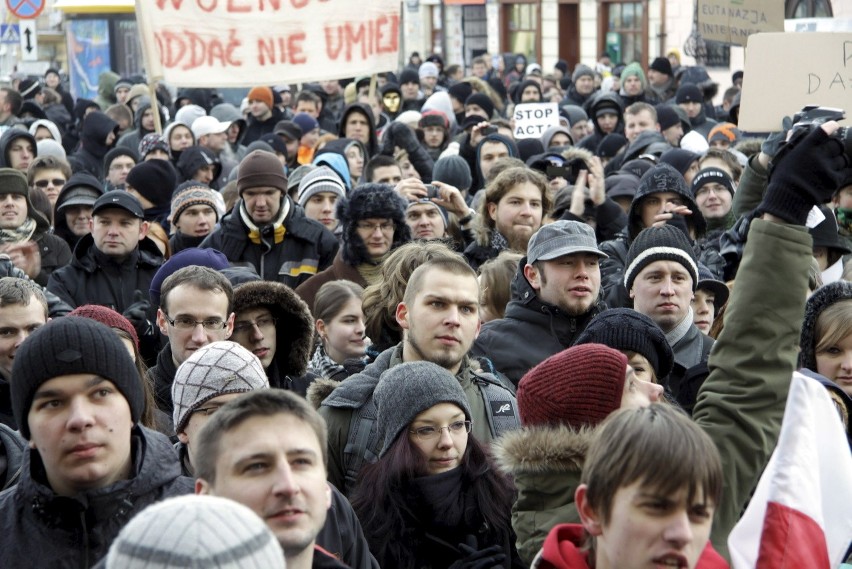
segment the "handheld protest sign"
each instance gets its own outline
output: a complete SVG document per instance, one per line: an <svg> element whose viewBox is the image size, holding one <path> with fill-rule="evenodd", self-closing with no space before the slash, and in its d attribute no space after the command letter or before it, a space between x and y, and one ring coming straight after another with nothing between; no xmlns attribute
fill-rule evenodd
<svg viewBox="0 0 852 569"><path fill-rule="evenodd" d="M780 32L784 30L784 3L778 0L699 0L698 7L699 32L705 40L711 40L733 45L745 46L750 35L762 32Z"/></svg>
<svg viewBox="0 0 852 569"><path fill-rule="evenodd" d="M783 117L793 115L809 104L843 109L852 117L852 33L819 32L805 33L758 33L749 38L746 54L738 127L746 132L771 132L781 130ZM851 121L847 118L840 125L849 126Z"/></svg>
<svg viewBox="0 0 852 569"><path fill-rule="evenodd" d="M266 2L187 0L136 0L136 13L149 76L182 87L249 87L254 85L307 82L368 74L397 68L399 48L400 8L399 0L372 0L366 3L347 0L282 0Z"/></svg>
<svg viewBox="0 0 852 569"><path fill-rule="evenodd" d="M559 112L557 103L523 103L515 106L512 117L513 131L515 139L529 138L538 138L542 136L547 129L555 126L559 126Z"/></svg>

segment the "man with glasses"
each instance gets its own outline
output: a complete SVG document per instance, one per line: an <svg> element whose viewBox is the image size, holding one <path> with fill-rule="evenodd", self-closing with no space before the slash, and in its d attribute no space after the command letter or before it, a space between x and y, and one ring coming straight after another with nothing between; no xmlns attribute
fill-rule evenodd
<svg viewBox="0 0 852 569"><path fill-rule="evenodd" d="M152 360L159 349L160 335L153 323L155 314L146 297L154 275L165 259L153 240L147 237L149 225L143 218L143 209L138 200L125 191L115 190L101 195L95 202L92 210L91 233L80 238L69 263L54 271L47 283L48 289L73 308L86 304L97 304L109 307L125 316L134 326L140 339L140 351L147 362Z"/></svg>
<svg viewBox="0 0 852 569"><path fill-rule="evenodd" d="M338 203L337 216L342 229L340 250L329 268L312 277L295 289L297 294L313 309L314 297L322 285L333 280L349 280L363 287L376 283L380 278L381 263L393 249L411 240L411 232L405 220L407 200L399 195L390 185L369 183L356 187L350 194L348 200Z"/></svg>
<svg viewBox="0 0 852 569"><path fill-rule="evenodd" d="M306 371L311 356L314 336L314 324L308 307L287 285L266 281L257 281L238 285L234 291L234 326L231 340L238 343L258 357L265 371L271 387L290 390L305 395L308 386L315 377Z"/></svg>
<svg viewBox="0 0 852 569"><path fill-rule="evenodd" d="M125 189L126 178L131 169L137 164L139 160L138 156L134 150L126 147L116 147L108 152L104 159L104 165L105 179L107 190L120 189Z"/></svg>
<svg viewBox="0 0 852 569"><path fill-rule="evenodd" d="M37 158L30 166L27 172L28 184L30 188L38 188L43 191L50 202L51 206L55 207L58 196L72 174L70 166L66 160L52 155L45 155Z"/></svg>
<svg viewBox="0 0 852 569"><path fill-rule="evenodd" d="M149 369L149 377L154 384L156 401L159 408L169 416L173 414L172 387L178 367L198 349L214 342L228 339L231 335L234 323L233 302L233 289L228 279L214 269L197 265L190 265L176 271L163 281L156 321L160 332L168 338L168 344L158 353L156 365Z"/></svg>

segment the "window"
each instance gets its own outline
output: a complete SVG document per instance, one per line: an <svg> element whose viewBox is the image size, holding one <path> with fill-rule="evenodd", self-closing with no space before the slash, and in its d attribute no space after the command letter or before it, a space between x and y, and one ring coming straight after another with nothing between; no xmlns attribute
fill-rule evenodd
<svg viewBox="0 0 852 569"><path fill-rule="evenodd" d="M509 4L507 6L506 19L508 32L507 36L508 42L506 51L516 54L520 53L525 55L528 63L538 61L538 47L537 40L539 28L539 4Z"/></svg>
<svg viewBox="0 0 852 569"><path fill-rule="evenodd" d="M786 18L793 19L815 17L833 17L833 12L829 0L786 0L785 13Z"/></svg>
<svg viewBox="0 0 852 569"><path fill-rule="evenodd" d="M610 52L610 56L614 63L645 62L645 40L643 29L645 16L642 2L631 2L619 3L614 2L603 5L606 12L605 19L607 23L606 35L606 51Z"/></svg>

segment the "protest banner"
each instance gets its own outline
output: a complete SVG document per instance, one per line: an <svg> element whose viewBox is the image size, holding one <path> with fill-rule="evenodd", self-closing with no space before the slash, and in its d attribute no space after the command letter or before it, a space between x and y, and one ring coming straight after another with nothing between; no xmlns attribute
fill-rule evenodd
<svg viewBox="0 0 852 569"><path fill-rule="evenodd" d="M523 103L515 106L513 113L513 130L515 139L528 138L538 138L542 136L547 129L555 126L559 126L559 112L557 103Z"/></svg>
<svg viewBox="0 0 852 569"><path fill-rule="evenodd" d="M780 33L758 34L751 36L746 49L744 75L738 126L742 131L765 132L778 131L785 116L791 117L806 105L818 105L843 109L848 116L840 125L849 126L852 115L852 33L815 32L811 33Z"/></svg>
<svg viewBox="0 0 852 569"><path fill-rule="evenodd" d="M372 0L365 2L346 0L136 0L137 17L149 77L183 87L248 87L256 85L305 82L363 75L392 70L398 67L400 4L397 0Z"/></svg>
<svg viewBox="0 0 852 569"><path fill-rule="evenodd" d="M699 0L698 8L699 33L706 40L711 40L734 45L745 46L749 35L761 32L784 32L784 3L779 0Z"/></svg>

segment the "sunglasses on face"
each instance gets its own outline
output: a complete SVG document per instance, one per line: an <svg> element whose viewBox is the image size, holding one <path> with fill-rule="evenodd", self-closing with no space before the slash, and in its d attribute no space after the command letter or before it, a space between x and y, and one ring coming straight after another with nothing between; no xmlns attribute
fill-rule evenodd
<svg viewBox="0 0 852 569"><path fill-rule="evenodd" d="M48 180L39 180L33 183L35 186L42 189L47 187L50 185L57 187L65 186L66 180L62 179L56 179Z"/></svg>

